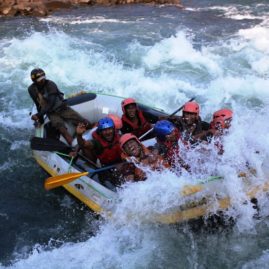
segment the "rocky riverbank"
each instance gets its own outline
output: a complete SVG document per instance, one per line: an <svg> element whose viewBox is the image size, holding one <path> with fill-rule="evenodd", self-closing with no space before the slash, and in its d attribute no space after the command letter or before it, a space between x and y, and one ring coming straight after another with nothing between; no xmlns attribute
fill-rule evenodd
<svg viewBox="0 0 269 269"><path fill-rule="evenodd" d="M165 4L171 4L180 5L180 0L56 0L58 1L52 0L0 0L0 15L9 16L25 15L36 16L46 16L56 10L60 9L69 8L74 6L89 5L110 5L142 3Z"/></svg>

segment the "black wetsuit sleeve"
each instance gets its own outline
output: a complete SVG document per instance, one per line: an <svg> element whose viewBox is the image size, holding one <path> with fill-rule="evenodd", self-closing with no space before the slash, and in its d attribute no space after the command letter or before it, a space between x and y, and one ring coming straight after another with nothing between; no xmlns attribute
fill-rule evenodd
<svg viewBox="0 0 269 269"><path fill-rule="evenodd" d="M41 107L38 102L37 99L37 97L35 93L34 92L34 86L32 85L28 87L28 92L29 94L36 106L37 111L39 112L41 111Z"/></svg>
<svg viewBox="0 0 269 269"><path fill-rule="evenodd" d="M52 110L56 103L59 99L59 96L61 93L58 88L56 84L53 81L47 80L45 85L43 86L46 88L46 92L48 93L47 99L46 97L47 105L43 108L42 108L38 114L38 116L42 116L48 113Z"/></svg>

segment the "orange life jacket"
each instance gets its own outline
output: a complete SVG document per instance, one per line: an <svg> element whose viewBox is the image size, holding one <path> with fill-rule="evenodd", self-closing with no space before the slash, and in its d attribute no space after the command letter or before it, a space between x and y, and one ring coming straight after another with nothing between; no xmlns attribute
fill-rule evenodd
<svg viewBox="0 0 269 269"><path fill-rule="evenodd" d="M94 131L92 135L94 139L100 143L102 147L102 149L101 153L97 154L97 158L99 159L102 164L107 165L117 163L121 161L121 151L119 141L120 137L118 133L116 131L112 142L109 142L103 139L102 136L99 135L97 131Z"/></svg>
<svg viewBox="0 0 269 269"><path fill-rule="evenodd" d="M124 125L124 122L128 124L133 130L132 129L131 133L138 137L142 136L145 133L149 130L151 129L151 125L145 118L142 111L138 110L137 111L137 115L139 119L138 123L135 123L130 120L124 113L122 116L122 121ZM139 123L140 120L140 125Z"/></svg>

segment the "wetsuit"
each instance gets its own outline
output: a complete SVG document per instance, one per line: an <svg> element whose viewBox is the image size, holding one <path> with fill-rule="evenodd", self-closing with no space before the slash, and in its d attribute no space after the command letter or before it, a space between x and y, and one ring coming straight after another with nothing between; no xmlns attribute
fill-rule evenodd
<svg viewBox="0 0 269 269"><path fill-rule="evenodd" d="M45 83L41 86L34 83L31 84L28 89L29 94L33 100L36 106L38 112L37 114L40 123L44 123L44 115L47 115L49 118L53 127L57 129L65 128L65 121L71 121L75 125L81 122L88 124L89 122L82 117L82 116L72 109L67 105L63 98L63 93L59 90L57 86L54 82L49 80L45 80Z"/></svg>

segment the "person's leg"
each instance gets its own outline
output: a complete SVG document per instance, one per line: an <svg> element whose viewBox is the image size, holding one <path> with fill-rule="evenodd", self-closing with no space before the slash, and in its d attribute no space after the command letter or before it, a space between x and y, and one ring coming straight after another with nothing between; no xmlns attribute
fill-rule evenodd
<svg viewBox="0 0 269 269"><path fill-rule="evenodd" d="M48 116L51 122L52 126L56 128L62 135L65 139L69 145L71 145L73 140L73 138L69 133L67 130L66 125L65 127L65 122L62 118L58 113L50 113L50 115Z"/></svg>
<svg viewBox="0 0 269 269"><path fill-rule="evenodd" d="M73 125L77 126L79 123L83 123L89 127L87 128L91 128L92 126L92 125L88 120L84 118L77 112L71 108L69 107L67 107L65 108L59 112L59 113L64 120L66 121L70 121Z"/></svg>

